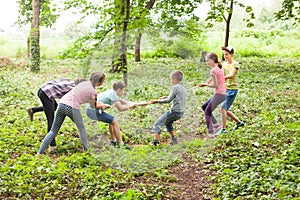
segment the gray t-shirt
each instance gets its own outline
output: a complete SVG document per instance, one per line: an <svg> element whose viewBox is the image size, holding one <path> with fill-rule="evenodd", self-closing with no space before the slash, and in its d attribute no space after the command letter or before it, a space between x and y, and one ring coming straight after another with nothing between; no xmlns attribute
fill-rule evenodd
<svg viewBox="0 0 300 200"><path fill-rule="evenodd" d="M158 103L168 103L172 102L171 111L172 112L184 112L185 108L186 95L186 91L182 83L178 83L180 84L173 85L171 89L171 91L169 95L166 99L160 100L158 100Z"/></svg>

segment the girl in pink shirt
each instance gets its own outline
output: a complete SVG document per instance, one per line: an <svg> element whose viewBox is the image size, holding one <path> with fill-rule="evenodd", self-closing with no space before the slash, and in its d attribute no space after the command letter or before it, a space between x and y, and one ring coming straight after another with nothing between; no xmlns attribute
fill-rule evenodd
<svg viewBox="0 0 300 200"><path fill-rule="evenodd" d="M80 105L84 103L90 103L91 107L96 108L100 108L101 110L105 109L106 105L105 104L97 103L97 92L95 88L102 85L106 77L104 73L98 72L93 72L90 77L90 81L84 81L75 86L72 90L62 97L59 103L51 129L45 137L39 149L37 154L39 155L43 153L50 143L56 136L66 116L70 117L71 119L76 125L80 133L80 139L82 143L84 151L88 149L88 143L87 138L86 131L80 111Z"/></svg>
<svg viewBox="0 0 300 200"><path fill-rule="evenodd" d="M218 56L214 53L208 53L206 57L206 61L209 67L210 65L211 69L210 72L211 78L205 83L198 84L200 88L206 86L212 88L214 88L214 95L207 101L201 106L204 111L205 118L209 134L213 134L218 131L218 129L214 130L214 128L213 124L217 124L217 120L215 118L213 114L213 112L218 105L219 105L225 100L226 96L226 88L225 84L224 71L221 64L218 60Z"/></svg>

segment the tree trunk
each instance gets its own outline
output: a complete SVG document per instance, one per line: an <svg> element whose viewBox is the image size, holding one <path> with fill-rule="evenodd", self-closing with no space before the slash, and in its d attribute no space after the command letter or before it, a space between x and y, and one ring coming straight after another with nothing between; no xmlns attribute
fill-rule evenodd
<svg viewBox="0 0 300 200"><path fill-rule="evenodd" d="M230 24L230 23L233 11L233 0L231 0L230 3L230 10L231 10L228 15L226 22L226 32L224 44L225 47L228 46L229 42ZM222 56L222 60L224 61L225 60L224 56Z"/></svg>
<svg viewBox="0 0 300 200"><path fill-rule="evenodd" d="M120 7L118 6L117 1L115 1L116 9L120 9L120 15L123 19L123 23L121 24L117 24L116 22L116 30L115 47L116 51L113 56L112 65L110 72L123 72L123 78L126 85L127 85L127 48L126 44L127 32L127 28L130 17L130 0L122 0L122 3ZM122 27L121 43L119 37L119 32ZM116 17L118 17L117 14Z"/></svg>
<svg viewBox="0 0 300 200"><path fill-rule="evenodd" d="M141 44L142 33L140 28L138 31L138 35L136 39L135 48L135 60L136 62L140 62L141 61L140 54L140 50L141 52L140 48ZM149 0L149 1L145 7L146 9L150 10L153 6L156 0Z"/></svg>
<svg viewBox="0 0 300 200"><path fill-rule="evenodd" d="M127 48L126 44L127 32L127 27L129 22L130 16L130 0L122 0L126 5L126 16L124 22L123 28L122 41L122 65L123 75L123 79L126 85L127 85L128 81L127 80L128 77L127 76L128 69L127 68Z"/></svg>
<svg viewBox="0 0 300 200"><path fill-rule="evenodd" d="M31 54L30 59L30 67L31 71L39 71L40 69L40 41L39 43L40 37L39 26L40 8L40 0L33 0L32 2L33 14L33 18L30 33L30 50Z"/></svg>
<svg viewBox="0 0 300 200"><path fill-rule="evenodd" d="M27 41L27 57L29 60L30 56L30 36L28 36Z"/></svg>
<svg viewBox="0 0 300 200"><path fill-rule="evenodd" d="M136 38L135 49L135 60L136 62L140 62L141 61L140 54L140 49L141 43L142 33L139 31L138 37Z"/></svg>

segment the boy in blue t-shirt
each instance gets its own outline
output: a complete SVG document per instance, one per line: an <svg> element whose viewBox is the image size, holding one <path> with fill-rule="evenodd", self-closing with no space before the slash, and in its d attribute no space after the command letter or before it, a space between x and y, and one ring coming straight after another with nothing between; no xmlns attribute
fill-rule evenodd
<svg viewBox="0 0 300 200"><path fill-rule="evenodd" d="M92 108L87 103L86 112L87 116L91 119L94 120L101 121L109 124L109 130L111 137L111 145L116 146L122 144L126 149L130 149L132 148L126 145L125 145L123 141L121 136L120 129L117 119L113 116L109 114L104 111L105 108L109 108L110 106L115 105L119 111L124 111L135 107L138 106L146 105L146 103L134 103L126 101L120 98L124 93L126 87L125 83L121 81L118 81L113 84L113 88L112 90L108 90L97 95L97 102L101 102L105 107L102 112L100 109L96 109Z"/></svg>

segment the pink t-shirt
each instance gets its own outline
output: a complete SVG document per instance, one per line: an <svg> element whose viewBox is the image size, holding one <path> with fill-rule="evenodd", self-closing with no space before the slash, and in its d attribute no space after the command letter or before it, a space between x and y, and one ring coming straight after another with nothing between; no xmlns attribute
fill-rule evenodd
<svg viewBox="0 0 300 200"><path fill-rule="evenodd" d="M216 88L215 89L215 93L221 94L225 94L226 92L226 88L224 74L224 70L219 68L219 67L216 66L211 69L210 73L212 76L216 76L217 78L218 83L218 87Z"/></svg>
<svg viewBox="0 0 300 200"><path fill-rule="evenodd" d="M97 92L95 88L92 85L90 81L85 81L81 82L77 85L69 92L61 98L60 103L66 104L66 105L70 106L75 109L80 109L80 105L84 103L88 103L89 102L97 97Z"/></svg>

